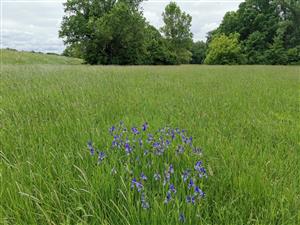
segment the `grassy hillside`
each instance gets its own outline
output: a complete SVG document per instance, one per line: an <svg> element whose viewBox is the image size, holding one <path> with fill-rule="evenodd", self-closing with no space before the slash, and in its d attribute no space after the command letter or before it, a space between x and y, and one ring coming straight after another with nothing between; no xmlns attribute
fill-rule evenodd
<svg viewBox="0 0 300 225"><path fill-rule="evenodd" d="M294 225L300 224L300 156L299 67L273 66L226 66L120 67L44 65L3 65L0 87L1 103L0 156L1 160L0 169L0 224L179 224L178 213L183 209L187 224L278 224ZM194 138L194 144L203 148L202 159L210 175L202 187L207 196L195 205L185 203L185 196L181 201L164 204L165 196L156 196L150 202L150 210L141 210L140 201L130 189L130 179L120 179L121 173L114 176L110 173L112 165L121 158L109 156L108 128L122 120L127 124L139 127L145 121L149 122L151 132L166 125L187 129ZM88 140L93 140L98 148L108 154L105 163L97 165L97 159L91 157L86 145ZM184 162L179 160L174 163L175 172L182 168ZM184 192L177 186L177 197ZM131 169L131 164L123 164ZM171 179L181 180L180 176Z"/></svg>
<svg viewBox="0 0 300 225"><path fill-rule="evenodd" d="M22 51L14 51L5 49L1 49L1 61L2 65L11 64L17 65L24 64L56 64L75 65L82 64L82 60L80 59L72 58L61 56L53 55L38 53L34 53Z"/></svg>

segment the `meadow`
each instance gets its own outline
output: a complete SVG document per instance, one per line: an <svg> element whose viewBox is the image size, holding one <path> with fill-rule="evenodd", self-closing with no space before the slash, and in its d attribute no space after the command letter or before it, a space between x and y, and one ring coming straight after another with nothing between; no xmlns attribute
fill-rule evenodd
<svg viewBox="0 0 300 225"><path fill-rule="evenodd" d="M114 178L92 158L87 147L87 140L93 140L99 148L107 148L109 137L108 129L123 120L127 125L140 127L144 122L148 122L150 131L166 126L185 128L193 137L194 143L203 149L202 160L208 170L208 177L203 186L206 196L198 205L188 207L187 211L197 209L196 216L185 215L185 224L300 224L300 151L299 102L300 66L274 66L125 66L59 65L59 60L55 58L53 63L30 61L17 65L14 60L2 63L0 89L0 157L1 161L0 168L0 224L180 224L176 207L170 207L158 201L151 202L148 210L141 209L132 196L129 181ZM174 165L175 169L181 166L183 162L177 161Z"/></svg>

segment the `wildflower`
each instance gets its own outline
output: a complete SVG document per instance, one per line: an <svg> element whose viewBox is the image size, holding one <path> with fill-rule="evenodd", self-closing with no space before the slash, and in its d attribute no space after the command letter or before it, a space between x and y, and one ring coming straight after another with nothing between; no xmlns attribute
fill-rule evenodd
<svg viewBox="0 0 300 225"><path fill-rule="evenodd" d="M116 147L118 145L117 142L118 141L113 140L112 143L112 147Z"/></svg>
<svg viewBox="0 0 300 225"><path fill-rule="evenodd" d="M148 143L153 141L154 139L152 134L148 134L147 136L149 137L147 139Z"/></svg>
<svg viewBox="0 0 300 225"><path fill-rule="evenodd" d="M169 189L171 192L176 193L176 190L174 185L172 184L170 184Z"/></svg>
<svg viewBox="0 0 300 225"><path fill-rule="evenodd" d="M169 183L170 179L170 173L169 172L165 172L164 180L163 184L165 187L166 183Z"/></svg>
<svg viewBox="0 0 300 225"><path fill-rule="evenodd" d="M143 186L140 182L136 182L136 186L139 193L142 189L143 187Z"/></svg>
<svg viewBox="0 0 300 225"><path fill-rule="evenodd" d="M142 189L143 187L143 185L141 183L136 180L136 178L133 178L131 182L131 189L135 189L133 188L136 187L139 193Z"/></svg>
<svg viewBox="0 0 300 225"><path fill-rule="evenodd" d="M166 140L166 145L170 145L170 141L168 140Z"/></svg>
<svg viewBox="0 0 300 225"><path fill-rule="evenodd" d="M182 141L183 143L187 143L187 139L184 135L180 136L182 137Z"/></svg>
<svg viewBox="0 0 300 225"><path fill-rule="evenodd" d="M190 174L190 170L185 170L182 175L182 178L184 182L186 182Z"/></svg>
<svg viewBox="0 0 300 225"><path fill-rule="evenodd" d="M150 152L148 150L144 150L144 156L148 154Z"/></svg>
<svg viewBox="0 0 300 225"><path fill-rule="evenodd" d="M193 179L190 179L188 186L189 189L194 186L194 184Z"/></svg>
<svg viewBox="0 0 300 225"><path fill-rule="evenodd" d="M175 133L173 129L171 135L172 140L176 139L175 138Z"/></svg>
<svg viewBox="0 0 300 225"><path fill-rule="evenodd" d="M195 170L199 172L200 172L200 171L202 167L201 168L202 162L201 161L197 161L194 167Z"/></svg>
<svg viewBox="0 0 300 225"><path fill-rule="evenodd" d="M148 127L148 123L146 121L142 126L142 130L145 131L146 131L146 130Z"/></svg>
<svg viewBox="0 0 300 225"><path fill-rule="evenodd" d="M169 203L172 197L170 191L168 191L167 194L166 198L164 202L165 204Z"/></svg>
<svg viewBox="0 0 300 225"><path fill-rule="evenodd" d="M164 149L162 148L158 148L154 153L154 154L159 156L162 155L163 155L164 151Z"/></svg>
<svg viewBox="0 0 300 225"><path fill-rule="evenodd" d="M147 209L150 207L148 202L147 201L144 193L141 193L141 202L142 208Z"/></svg>
<svg viewBox="0 0 300 225"><path fill-rule="evenodd" d="M159 142L155 142L154 144L153 142L153 147L155 148L159 148L160 147L160 143Z"/></svg>
<svg viewBox="0 0 300 225"><path fill-rule="evenodd" d="M155 173L154 176L154 178L156 181L161 179L161 177L159 173Z"/></svg>
<svg viewBox="0 0 300 225"><path fill-rule="evenodd" d="M140 134L139 133L139 132L137 128L135 127L134 127L131 129L134 135Z"/></svg>
<svg viewBox="0 0 300 225"><path fill-rule="evenodd" d="M177 148L176 152L180 154L183 154L184 152L184 147L180 145L177 147Z"/></svg>
<svg viewBox="0 0 300 225"><path fill-rule="evenodd" d="M136 178L133 178L131 182L131 189L133 189L134 188L137 181Z"/></svg>
<svg viewBox="0 0 300 225"><path fill-rule="evenodd" d="M200 148L195 147L194 149L193 147L193 153L198 155L202 155L202 149Z"/></svg>
<svg viewBox="0 0 300 225"><path fill-rule="evenodd" d="M179 217L179 221L183 223L185 222L185 217L183 213L180 213Z"/></svg>
<svg viewBox="0 0 300 225"><path fill-rule="evenodd" d="M202 197L204 197L204 192L197 186L195 186L195 190L194 188L195 194L198 194Z"/></svg>
<svg viewBox="0 0 300 225"><path fill-rule="evenodd" d="M131 148L129 143L126 143L125 146L125 150L127 154L130 154L132 152L132 148Z"/></svg>
<svg viewBox="0 0 300 225"><path fill-rule="evenodd" d="M114 135L114 140L120 139L119 138L119 136L118 135Z"/></svg>
<svg viewBox="0 0 300 225"><path fill-rule="evenodd" d="M115 130L115 126L112 126L109 130L110 133L113 133Z"/></svg>
<svg viewBox="0 0 300 225"><path fill-rule="evenodd" d="M106 156L107 155L103 152L99 152L98 158L98 162L101 163L104 159Z"/></svg>
<svg viewBox="0 0 300 225"><path fill-rule="evenodd" d="M90 153L93 157L95 153L95 151L91 141L88 141L87 145L90 151Z"/></svg>
<svg viewBox="0 0 300 225"><path fill-rule="evenodd" d="M142 147L143 143L142 139L140 137L139 140L138 139L140 147Z"/></svg>
<svg viewBox="0 0 300 225"><path fill-rule="evenodd" d="M168 172L171 174L175 173L174 172L174 168L172 164L170 164Z"/></svg>
<svg viewBox="0 0 300 225"><path fill-rule="evenodd" d="M141 176L142 181L143 180L147 180L147 176L145 176L145 175L142 171Z"/></svg>
<svg viewBox="0 0 300 225"><path fill-rule="evenodd" d="M186 202L189 203L195 204L195 196L187 196L186 198Z"/></svg>

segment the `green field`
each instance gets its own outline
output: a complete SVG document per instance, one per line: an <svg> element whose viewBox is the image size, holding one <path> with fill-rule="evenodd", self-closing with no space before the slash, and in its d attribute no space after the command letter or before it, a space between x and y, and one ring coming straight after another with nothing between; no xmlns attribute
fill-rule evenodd
<svg viewBox="0 0 300 225"><path fill-rule="evenodd" d="M14 51L5 49L1 49L1 64L15 65L42 64L67 65L75 65L82 64L82 60L80 59L54 55L49 54L37 53L28 52L24 51L22 52L18 51Z"/></svg>
<svg viewBox="0 0 300 225"><path fill-rule="evenodd" d="M1 69L0 98L0 160L0 186L0 224L179 224L177 208L165 206L158 201L150 202L151 206L149 210L141 210L131 198L130 182L114 179L93 161L86 146L87 141L91 139L101 146L107 145L108 128L122 120L127 124L140 126L146 120L150 125L150 129L156 129L167 126L186 128L194 138L194 142L203 148L203 160L209 171L209 176L203 188L207 195L199 205L193 206L197 211L197 215L186 213L186 224L280 224L295 225L300 224L300 152L299 102L300 67L274 66L130 66L44 65L35 64L27 65L17 65L5 61ZM180 167L182 162L178 161L174 168ZM187 207L187 212L195 210Z"/></svg>

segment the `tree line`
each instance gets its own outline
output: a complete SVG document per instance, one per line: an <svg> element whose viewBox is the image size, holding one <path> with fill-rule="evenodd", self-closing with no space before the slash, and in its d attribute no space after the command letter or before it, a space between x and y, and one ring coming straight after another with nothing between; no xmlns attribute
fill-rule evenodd
<svg viewBox="0 0 300 225"><path fill-rule="evenodd" d="M204 64L300 64L300 0L247 0L239 5L239 9L235 12L226 13L220 26L216 29L208 33L206 42L200 41L194 42L191 30L192 17L181 9L175 2L171 2L166 6L162 16L164 24L159 30L146 21L140 4L144 0L69 0L64 4L65 12L59 35L67 46L63 55L83 58L88 64L151 65Z"/></svg>

